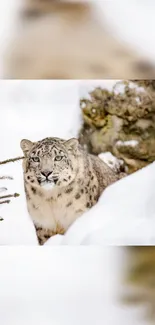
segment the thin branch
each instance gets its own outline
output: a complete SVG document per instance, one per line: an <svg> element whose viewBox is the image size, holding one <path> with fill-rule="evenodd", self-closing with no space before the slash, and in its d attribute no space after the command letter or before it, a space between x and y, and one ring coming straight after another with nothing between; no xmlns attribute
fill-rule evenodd
<svg viewBox="0 0 155 325"><path fill-rule="evenodd" d="M6 201L1 201L0 204L1 204L8 203L6 204L10 203L10 200L4 200Z"/></svg>
<svg viewBox="0 0 155 325"><path fill-rule="evenodd" d="M0 179L1 180L7 179L12 180L13 180L13 177L9 176L1 176Z"/></svg>
<svg viewBox="0 0 155 325"><path fill-rule="evenodd" d="M2 196L0 196L0 199L2 199L14 197L19 197L21 195L17 193L15 193L13 194Z"/></svg>
<svg viewBox="0 0 155 325"><path fill-rule="evenodd" d="M19 160L24 159L24 156L20 157L22 156L10 159L5 160L0 162L0 165L5 164L10 162L14 162Z"/></svg>
<svg viewBox="0 0 155 325"><path fill-rule="evenodd" d="M0 187L0 192L8 191L7 190L7 188L6 187L2 187L1 189Z"/></svg>

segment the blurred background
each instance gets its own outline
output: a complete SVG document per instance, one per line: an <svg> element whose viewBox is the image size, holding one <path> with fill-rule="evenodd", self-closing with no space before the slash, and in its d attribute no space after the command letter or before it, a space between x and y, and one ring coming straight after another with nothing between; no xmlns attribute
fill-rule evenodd
<svg viewBox="0 0 155 325"><path fill-rule="evenodd" d="M134 287L128 288L135 292L144 288L147 290L147 295L145 300L142 304L125 302L123 295L128 285L125 278L127 269L133 264L129 258L129 253L126 248L108 247L77 247L46 247L46 249L39 249L35 247L28 248L20 247L13 248L1 247L0 252L1 259L0 276L0 321L2 325L24 325L28 324L33 325L80 325L93 325L95 324L100 325L104 324L109 325L145 325L154 324L155 318L149 318L148 310L155 303L152 294L155 290L150 288L151 282L147 283L150 275L154 278L153 271L149 272L144 265L139 263L143 277L140 272L134 282ZM132 258L136 259L140 258L140 254L136 257L135 252L140 253L138 248L131 248ZM146 251L150 248L142 249L147 261L146 266L151 268L146 257ZM137 270L131 271L130 276L135 277Z"/></svg>
<svg viewBox="0 0 155 325"><path fill-rule="evenodd" d="M128 1L118 0L96 0L92 1L76 0L8 0L0 3L0 74L1 78L32 79L84 79L123 78L154 78L155 74L154 25L154 12L155 4L153 0L145 0L141 1L135 0Z"/></svg>
<svg viewBox="0 0 155 325"><path fill-rule="evenodd" d="M123 263L124 267L123 268L124 272L123 277L123 286L124 284L123 290L122 301L125 305L132 306L132 308L141 308L141 316L144 321L148 324L155 324L155 246L136 246L134 247L124 247L124 259Z"/></svg>

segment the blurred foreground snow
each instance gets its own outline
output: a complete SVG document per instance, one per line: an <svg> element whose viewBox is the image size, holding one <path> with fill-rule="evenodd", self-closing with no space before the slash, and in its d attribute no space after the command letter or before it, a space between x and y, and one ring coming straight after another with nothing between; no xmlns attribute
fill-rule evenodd
<svg viewBox="0 0 155 325"><path fill-rule="evenodd" d="M71 325L105 325L145 325L141 316L141 309L122 306L119 300L122 266L122 253L116 248L88 247L53 247L52 249L49 247L43 248L31 247L31 250L24 247L16 247L16 249L9 247L0 247L0 254L1 261L0 274L0 324L5 325Z"/></svg>

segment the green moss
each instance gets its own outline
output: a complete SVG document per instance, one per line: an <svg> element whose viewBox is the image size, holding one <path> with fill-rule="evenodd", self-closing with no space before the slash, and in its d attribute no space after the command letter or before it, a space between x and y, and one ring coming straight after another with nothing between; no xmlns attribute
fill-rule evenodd
<svg viewBox="0 0 155 325"><path fill-rule="evenodd" d="M105 124L103 128L102 129L102 133L104 133L108 131L108 130L112 128L113 125L111 116L109 115L107 115L104 120L105 122Z"/></svg>

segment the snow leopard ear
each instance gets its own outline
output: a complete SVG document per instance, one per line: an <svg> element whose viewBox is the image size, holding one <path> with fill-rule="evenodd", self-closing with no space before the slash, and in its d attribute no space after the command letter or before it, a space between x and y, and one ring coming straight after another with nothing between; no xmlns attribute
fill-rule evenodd
<svg viewBox="0 0 155 325"><path fill-rule="evenodd" d="M20 146L23 152L25 157L27 157L27 156L31 149L34 143L29 140L23 139L22 141L21 139Z"/></svg>
<svg viewBox="0 0 155 325"><path fill-rule="evenodd" d="M79 145L78 139L74 138L72 138L70 139L64 143L68 150L72 151L76 151Z"/></svg>

